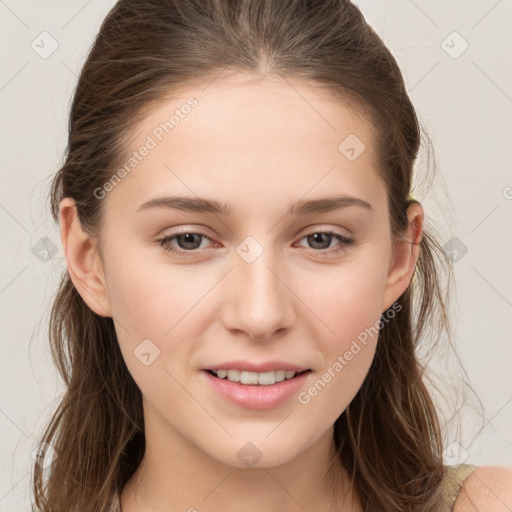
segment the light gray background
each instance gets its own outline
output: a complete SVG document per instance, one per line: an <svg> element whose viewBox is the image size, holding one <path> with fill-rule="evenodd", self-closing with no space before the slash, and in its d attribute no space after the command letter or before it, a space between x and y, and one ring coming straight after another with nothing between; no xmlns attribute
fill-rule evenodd
<svg viewBox="0 0 512 512"><path fill-rule="evenodd" d="M439 172L430 191L421 180L421 167L427 163L423 149L418 161L415 194L442 235L442 245L458 249L455 266L456 291L452 309L455 339L468 379L485 406L484 419L478 418L469 401L446 428L446 441L451 444L445 455L446 463L470 462L481 465L512 465L512 125L512 0L477 0L457 2L414 0L357 1L357 5L397 58L420 120L433 141ZM50 177L62 163L67 137L67 115L76 77L102 20L115 1L85 0L0 0L0 134L1 146L0 231L3 249L0 270L0 312L2 319L0 410L0 511L29 510L30 458L42 431L64 390L50 358L47 336L47 318L60 273L65 267L58 227L52 224L46 201ZM447 379L463 377L450 356L439 356L432 361L432 370ZM32 248L45 236L55 245L57 252L47 262L33 253ZM52 48L47 31L59 46L50 56L39 54ZM462 427L461 437L457 437L457 424Z"/></svg>

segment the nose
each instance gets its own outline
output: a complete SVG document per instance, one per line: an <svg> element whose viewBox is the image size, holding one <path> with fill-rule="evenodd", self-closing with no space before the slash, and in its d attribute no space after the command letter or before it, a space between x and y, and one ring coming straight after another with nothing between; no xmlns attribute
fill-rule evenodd
<svg viewBox="0 0 512 512"><path fill-rule="evenodd" d="M275 337L279 331L286 332L296 321L293 300L294 295L287 280L287 275L282 267L282 263L277 263L270 250L266 250L254 261L249 263L237 255L235 257L234 267L227 277L223 292L225 299L223 309L224 323L226 328L233 332L238 331L242 332L255 341L264 341Z"/></svg>

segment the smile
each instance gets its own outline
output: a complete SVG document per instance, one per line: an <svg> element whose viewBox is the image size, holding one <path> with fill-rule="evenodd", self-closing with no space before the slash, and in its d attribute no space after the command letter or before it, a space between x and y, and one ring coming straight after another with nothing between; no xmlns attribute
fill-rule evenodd
<svg viewBox="0 0 512 512"><path fill-rule="evenodd" d="M215 370L208 369L200 372L206 382L215 393L232 404L245 409L269 409L283 405L294 395L300 391L312 371L311 369L297 372L293 370L276 370L259 373L250 371L230 370L219 369ZM217 376L217 372L221 375L227 374L223 377Z"/></svg>
<svg viewBox="0 0 512 512"><path fill-rule="evenodd" d="M220 369L216 370L206 370L213 375L221 379L226 379L232 382L237 382L246 385L272 385L278 382L292 379L297 375L310 371L309 369L302 372L297 372L294 370L273 370L261 373L249 371L245 371L234 369Z"/></svg>

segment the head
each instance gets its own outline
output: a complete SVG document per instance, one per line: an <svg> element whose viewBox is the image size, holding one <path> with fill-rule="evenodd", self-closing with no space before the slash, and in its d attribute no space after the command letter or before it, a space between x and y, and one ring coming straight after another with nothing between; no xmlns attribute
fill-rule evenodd
<svg viewBox="0 0 512 512"><path fill-rule="evenodd" d="M60 455L52 467L55 489L59 472L71 468L71 481L84 481L86 472L72 456L77 444L90 452L99 469L106 450L114 463L101 474L87 474L89 489L97 488L96 504L125 483L141 461L145 447L144 416L167 427L202 452L227 465L244 466L238 453L250 441L261 453L260 468L286 463L327 435L331 438L338 458L353 477L368 510L392 510L392 488L404 488L430 511L435 509L442 472L441 441L434 407L423 383L415 349L436 302L442 305L433 252L443 253L426 227L423 206L410 198L414 164L420 144L420 128L395 59L352 3L328 0L311 7L307 2L270 1L228 2L119 1L106 18L81 73L72 104L66 161L54 179L51 198L53 216L60 224L68 267L52 311L50 339L68 390L60 408L67 414L53 420L45 439L49 444L60 421L64 427L55 448ZM308 370L301 389L275 408L240 407L223 399L210 387L208 370L233 359L254 362L280 361ZM69 489L69 503L86 502L86 492ZM85 433L72 443L70 433L78 424ZM65 365L64 353L72 354L72 365ZM168 197L181 197L169 206Z"/></svg>

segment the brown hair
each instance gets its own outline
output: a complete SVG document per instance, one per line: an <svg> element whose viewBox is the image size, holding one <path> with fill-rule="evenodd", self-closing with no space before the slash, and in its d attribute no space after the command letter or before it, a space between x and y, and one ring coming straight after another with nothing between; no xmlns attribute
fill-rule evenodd
<svg viewBox="0 0 512 512"><path fill-rule="evenodd" d="M356 6L345 0L120 0L107 15L83 66L73 98L69 122L69 137L64 163L53 180L51 192L52 216L57 221L62 197L74 198L83 229L92 237L98 237L104 212L94 191L108 181L117 168L139 121L163 98L192 82L211 81L221 73L245 73L264 76L264 70L324 87L353 108L364 113L373 126L380 173L387 189L391 230L395 241L403 238L407 225L408 195L411 189L414 163L421 145L420 126L396 60ZM437 344L443 330L450 336L446 298L441 285L443 268L451 279L451 265L426 218L414 280L398 300L402 310L381 328L375 358L360 391L334 424L334 438L340 460L351 476L365 512L413 511L430 512L443 510L442 484L445 472L442 457L442 435L434 402L424 382L425 367L419 362L417 347ZM67 389L40 442L41 458L50 444L58 455L44 474L40 464L33 464L34 510L57 512L82 511L106 511L113 492L119 492L141 462L145 448L142 396L122 357L112 319L95 315L80 296L66 271L62 278L51 312L49 332L52 355Z"/></svg>

